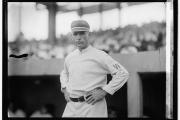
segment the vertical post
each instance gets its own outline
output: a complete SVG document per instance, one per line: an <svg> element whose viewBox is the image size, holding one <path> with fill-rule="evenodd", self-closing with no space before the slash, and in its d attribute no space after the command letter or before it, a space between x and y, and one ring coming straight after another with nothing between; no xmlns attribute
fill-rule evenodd
<svg viewBox="0 0 180 120"><path fill-rule="evenodd" d="M121 17L120 11L121 13L121 9L120 2L118 2L116 3L118 10L118 14L119 18L118 23L119 21L119 26L120 28L121 20L120 16Z"/></svg>
<svg viewBox="0 0 180 120"><path fill-rule="evenodd" d="M142 91L141 91L142 89L141 82L138 74L137 71L133 71L135 70L131 71L130 72L130 76L127 83L127 95L128 99L127 97L128 103L128 118L135 117L142 117L142 107L143 103L141 95L142 95Z"/></svg>
<svg viewBox="0 0 180 120"><path fill-rule="evenodd" d="M79 7L78 14L81 19L82 18L83 12L83 8L81 2L79 3Z"/></svg>
<svg viewBox="0 0 180 120"><path fill-rule="evenodd" d="M172 30L173 26L172 22L173 20L173 6L171 2L167 2L166 5L166 14L167 12L166 21L166 34L167 32L166 37L166 118L173 119L171 118L175 117L173 113L173 84L173 59L172 50L173 46L172 48L172 42L170 41L173 41L173 34Z"/></svg>
<svg viewBox="0 0 180 120"><path fill-rule="evenodd" d="M99 6L100 18L100 32L102 30L103 24L102 12L103 10L103 5L102 2Z"/></svg>
<svg viewBox="0 0 180 120"><path fill-rule="evenodd" d="M19 28L18 32L21 33L22 31L22 3L20 1L19 6Z"/></svg>
<svg viewBox="0 0 180 120"><path fill-rule="evenodd" d="M49 29L48 36L48 41L50 44L54 44L56 40L56 7L57 7L56 3L51 3L47 5L47 8L49 12L49 18L48 31Z"/></svg>

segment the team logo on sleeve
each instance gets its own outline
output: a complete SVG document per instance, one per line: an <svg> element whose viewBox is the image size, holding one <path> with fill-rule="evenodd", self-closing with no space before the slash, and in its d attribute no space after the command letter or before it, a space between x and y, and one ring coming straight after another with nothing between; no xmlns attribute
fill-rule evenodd
<svg viewBox="0 0 180 120"><path fill-rule="evenodd" d="M118 64L114 64L113 67L116 69L120 69L120 66Z"/></svg>

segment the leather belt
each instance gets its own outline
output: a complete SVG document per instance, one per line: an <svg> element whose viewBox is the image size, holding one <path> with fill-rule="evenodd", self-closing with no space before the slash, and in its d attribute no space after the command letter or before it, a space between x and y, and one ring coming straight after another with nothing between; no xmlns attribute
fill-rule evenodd
<svg viewBox="0 0 180 120"><path fill-rule="evenodd" d="M84 96L82 96L78 98L71 98L70 96L71 101L76 102L84 102L85 101Z"/></svg>

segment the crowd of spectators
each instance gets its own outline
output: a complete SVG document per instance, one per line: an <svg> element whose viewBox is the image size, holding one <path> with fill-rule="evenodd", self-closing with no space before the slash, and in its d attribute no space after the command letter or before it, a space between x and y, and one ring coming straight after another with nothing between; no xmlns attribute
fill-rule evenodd
<svg viewBox="0 0 180 120"><path fill-rule="evenodd" d="M42 106L38 109L34 110L29 116L26 112L26 111L21 108L17 107L16 105L11 102L8 107L8 117L11 118L17 118L15 117L22 118L26 117L35 118L33 117L38 118L40 117L45 118L52 118L54 115L53 110L54 112L54 106L51 104L46 104Z"/></svg>
<svg viewBox="0 0 180 120"><path fill-rule="evenodd" d="M91 45L99 49L107 51L109 53L122 53L120 54L136 53L140 51L148 51L157 50L162 47L165 47L166 41L165 39L166 35L166 25L163 21L162 23L156 22L150 22L152 23L145 24L142 26L133 25L129 25L123 28L120 27L116 29L101 30L97 31L92 31L90 37L90 41ZM49 43L49 41L47 40L38 40L38 41L34 39L30 40L26 40L23 35L23 33L20 33L17 37L15 41L11 42L8 43L8 55L13 54L15 54L32 53L38 57L43 59L60 58L64 58L71 52L76 48L73 42L71 35L71 33L65 34L67 35L62 35L56 39L53 43Z"/></svg>

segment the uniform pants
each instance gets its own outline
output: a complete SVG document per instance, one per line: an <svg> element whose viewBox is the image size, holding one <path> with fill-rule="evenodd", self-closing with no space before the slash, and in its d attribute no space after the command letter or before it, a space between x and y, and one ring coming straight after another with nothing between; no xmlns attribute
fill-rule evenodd
<svg viewBox="0 0 180 120"><path fill-rule="evenodd" d="M102 100L97 102L93 105L89 104L85 102L71 102L73 101L68 102L66 106L63 114L62 117L106 117L107 119L108 115L107 108L107 104L105 98L103 99Z"/></svg>

